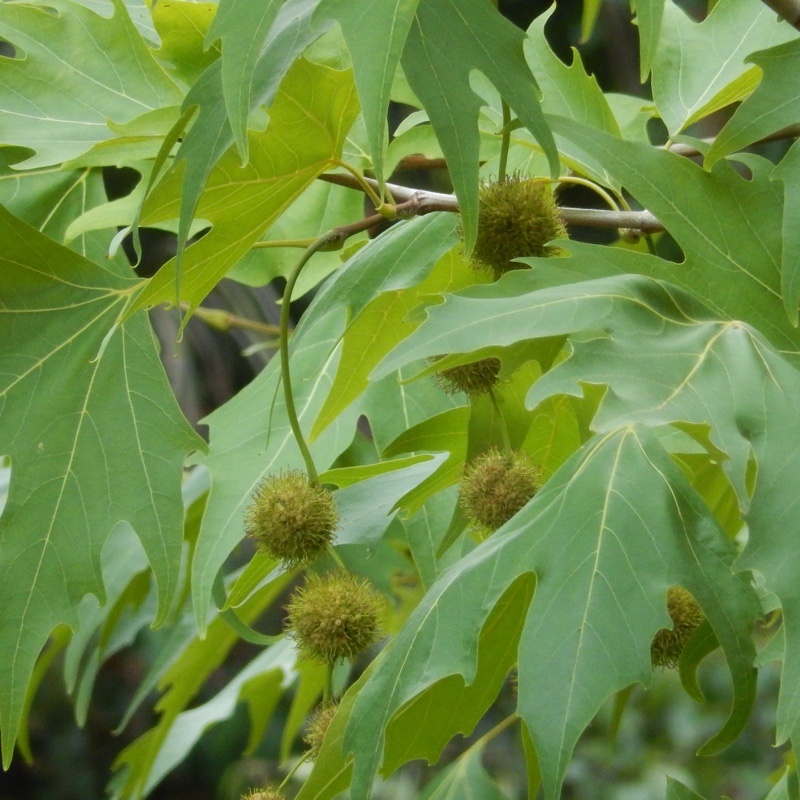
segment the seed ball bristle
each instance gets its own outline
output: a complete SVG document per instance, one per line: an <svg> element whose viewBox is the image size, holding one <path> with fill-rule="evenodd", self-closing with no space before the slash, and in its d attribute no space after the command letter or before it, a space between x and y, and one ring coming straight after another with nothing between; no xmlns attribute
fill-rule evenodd
<svg viewBox="0 0 800 800"><path fill-rule="evenodd" d="M318 708L311 717L307 726L306 733L304 740L309 749L309 757L315 761L319 753L327 730L336 713L338 706L334 704Z"/></svg>
<svg viewBox="0 0 800 800"><path fill-rule="evenodd" d="M471 397L479 396L488 392L499 383L499 374L501 367L500 358L491 357L439 371L435 375L436 380L444 391L449 394L462 392Z"/></svg>
<svg viewBox="0 0 800 800"><path fill-rule="evenodd" d="M301 657L324 663L331 663L344 659L352 659L381 637L380 624L383 608L382 598L366 580L360 580L351 574L337 574L321 576L310 576L305 585L294 592L287 608L287 629L295 640Z"/></svg>
<svg viewBox="0 0 800 800"><path fill-rule="evenodd" d="M493 448L475 459L466 470L461 482L459 497L460 504L472 526L479 530L493 532L514 516L535 494L541 486L541 472L525 453L517 451L508 456Z"/></svg>
<svg viewBox="0 0 800 800"><path fill-rule="evenodd" d="M654 667L671 668L676 667L685 646L689 638L705 618L703 612L691 594L685 589L681 587L671 587L667 594L667 610L673 623L673 629L662 629L657 632L651 644L651 662Z"/></svg>
<svg viewBox="0 0 800 800"><path fill-rule="evenodd" d="M472 256L473 267L491 270L495 280L508 271L526 268L523 264L515 263L511 260L518 257L551 256L558 252L558 248L547 246L547 242L567 236L566 228L560 218L550 185L540 180L515 175L496 182L489 182L482 184L479 197L479 218L477 240Z"/></svg>
<svg viewBox="0 0 800 800"><path fill-rule="evenodd" d="M270 557L282 559L289 567L307 563L317 557L332 542L339 519L333 496L330 491L316 484L312 484L304 473L296 470L270 476L261 483L254 493L253 500L246 513L245 525L247 534L255 540L259 549Z"/></svg>
<svg viewBox="0 0 800 800"><path fill-rule="evenodd" d="M285 800L284 795L277 791L272 789L253 789L241 796L241 800Z"/></svg>

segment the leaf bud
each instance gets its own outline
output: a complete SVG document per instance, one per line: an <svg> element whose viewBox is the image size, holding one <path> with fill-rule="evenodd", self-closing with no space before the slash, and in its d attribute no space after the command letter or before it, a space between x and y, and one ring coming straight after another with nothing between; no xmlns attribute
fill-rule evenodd
<svg viewBox="0 0 800 800"><path fill-rule="evenodd" d="M689 592L684 588L677 586L669 589L667 595L667 610L673 623L672 629L662 629L657 632L651 644L651 662L654 667L671 668L676 667L685 646L692 634L703 621L705 617L702 610Z"/></svg>
<svg viewBox="0 0 800 800"><path fill-rule="evenodd" d="M312 484L304 473L296 470L270 476L257 487L251 504L246 513L245 526L247 534L256 541L258 548L268 556L281 559L290 567L308 563L318 556L332 542L339 518L334 499L330 491L316 484Z"/></svg>
<svg viewBox="0 0 800 800"><path fill-rule="evenodd" d="M541 471L524 452L517 451L508 456L493 448L476 458L465 471L460 487L459 502L473 528L484 531L492 532L498 529L516 514L535 494L541 486Z"/></svg>
<svg viewBox="0 0 800 800"><path fill-rule="evenodd" d="M287 609L287 629L296 642L300 657L324 663L331 663L344 659L352 659L376 641L381 635L380 624L383 608L382 598L367 581L345 573L335 573L322 576L310 576L304 586L294 591Z"/></svg>

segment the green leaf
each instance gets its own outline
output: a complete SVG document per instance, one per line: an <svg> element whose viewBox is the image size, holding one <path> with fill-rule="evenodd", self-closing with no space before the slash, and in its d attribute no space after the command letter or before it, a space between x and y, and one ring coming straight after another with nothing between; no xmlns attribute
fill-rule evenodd
<svg viewBox="0 0 800 800"><path fill-rule="evenodd" d="M795 39L747 57L747 62L755 64L763 70L763 78L751 96L742 103L715 139L705 158L705 166L708 170L719 159L797 121L800 110L800 41Z"/></svg>
<svg viewBox="0 0 800 800"><path fill-rule="evenodd" d="M777 179L783 181L785 189L784 196L782 239L784 244L781 271L781 292L786 313L793 327L798 325L798 307L800 303L800 143L795 142L771 175Z"/></svg>
<svg viewBox="0 0 800 800"><path fill-rule="evenodd" d="M17 58L0 58L0 83L5 99L0 115L0 142L29 148L34 154L17 167L31 168L59 163L79 155L95 144L114 137L106 121L125 123L146 112L181 102L181 92L156 61L132 22L121 0L114 0L114 16L106 18L69 0L53 0L47 4L56 11L55 15L42 7L20 3L0 3L0 34L18 49Z"/></svg>
<svg viewBox="0 0 800 800"><path fill-rule="evenodd" d="M2 439L14 466L9 498L0 522L0 568L4 575L2 601L5 611L0 622L0 719L2 723L4 765L10 760L18 730L21 707L33 665L51 630L62 622L77 627L79 602L86 592L104 598L99 554L114 525L125 519L139 536L158 583L158 624L164 621L178 584L182 537L181 470L185 455L204 446L182 417L166 380L147 320L139 314L121 326L117 321L137 283L131 278L122 278L59 245L0 208L0 237L5 244L0 260L0 339L9 344L1 356Z"/></svg>
<svg viewBox="0 0 800 800"><path fill-rule="evenodd" d="M333 387L312 430L312 439L367 389L369 373L389 351L419 325L419 320L410 318L415 309L423 305L441 292L473 284L475 273L464 261L460 253L453 249L440 258L427 277L408 289L389 290L385 288L359 312L357 317L349 324L343 338L342 354ZM438 248L419 261L416 266L428 267L431 261L440 252ZM384 281L383 286L402 284L403 279L391 281L391 277ZM382 263L372 260L373 265Z"/></svg>
<svg viewBox="0 0 800 800"><path fill-rule="evenodd" d="M217 9L216 2L193 2L189 0L160 0L152 7L152 20L161 39L161 47L154 52L156 56L169 62L172 68L172 73L184 82L190 85L195 82L204 69L221 55L217 46L204 51L204 41Z"/></svg>
<svg viewBox="0 0 800 800"><path fill-rule="evenodd" d="M667 783L666 800L704 800L703 797L678 780L670 776L666 776Z"/></svg>
<svg viewBox="0 0 800 800"><path fill-rule="evenodd" d="M651 70L661 36L662 23L664 14L665 0L632 0L636 10L636 22L639 29L640 49L640 80L643 84Z"/></svg>
<svg viewBox="0 0 800 800"><path fill-rule="evenodd" d="M281 682L286 680L294 662L294 650L288 642L281 642L267 649L221 692L214 701L187 712L186 708L215 669L221 665L234 645L239 641L237 635L219 616L208 625L205 637L201 639L195 634L180 650L160 676L157 687L165 692L154 707L161 714L157 723L123 750L117 757L112 767L117 773L112 780L112 798L138 797L149 792L177 762L181 760L202 731L202 726L231 715L242 683L257 673L277 668L281 670ZM272 604L286 586L290 577L287 573L283 579L250 600L240 612L245 622L250 622Z"/></svg>
<svg viewBox="0 0 800 800"><path fill-rule="evenodd" d="M220 40L222 53L221 66L221 77L224 100L228 119L243 166L248 163L250 142L247 130L247 124L252 102L252 80L255 72L260 50L280 8L281 0L220 0L219 7L206 37L206 44Z"/></svg>
<svg viewBox="0 0 800 800"><path fill-rule="evenodd" d="M393 0L389 3L376 3L371 0L320 0L312 22L317 24L324 20L334 19L339 23L350 54L375 176L380 183L384 180L383 159L387 144L386 118L390 93L401 55L419 0Z"/></svg>
<svg viewBox="0 0 800 800"><path fill-rule="evenodd" d="M236 152L230 149L212 172L197 208L198 215L211 222L213 229L185 252L182 261L180 279L180 297L195 307L282 213L339 154L345 137L357 112L351 74L316 65L300 59L285 78L271 110L270 124L266 132L250 131L250 162L246 167L239 166ZM142 225L178 217L183 171L178 168L167 175L146 200L141 221ZM153 278L134 304L134 309L175 301L177 258L172 258Z"/></svg>
<svg viewBox="0 0 800 800"><path fill-rule="evenodd" d="M754 50L772 46L795 37L791 27L776 20L775 12L765 5L744 0L720 0L705 20L696 24L676 4L666 2L659 44L653 64L653 96L660 115L670 134L674 136L696 121L745 96L755 87L753 82L746 80L733 89L733 84L749 70L744 58ZM713 42L713 57L709 57L709 42Z"/></svg>
<svg viewBox="0 0 800 800"><path fill-rule="evenodd" d="M574 123L564 130L564 135L601 156L606 169L666 226L686 256L681 265L640 255L627 261L625 269L668 280L690 292L722 318L742 320L757 327L781 351L796 353L800 348L800 335L786 317L781 294L782 230L782 193L780 184L770 179L773 164L754 157L747 162L753 172L750 181L738 175L729 164L721 162L709 174L687 159L668 152L636 143L623 141ZM614 255L610 261L623 257Z"/></svg>
<svg viewBox="0 0 800 800"><path fill-rule="evenodd" d="M477 125L481 101L470 85L470 71L479 70L492 82L522 122L534 135L547 156L552 174L557 176L559 168L557 149L541 109L533 80L522 53L523 33L500 15L497 10L482 0L420 0L402 58L403 69L412 89L423 103L445 154L461 212L466 252L470 253L475 242L478 214L479 135Z"/></svg>
<svg viewBox="0 0 800 800"><path fill-rule="evenodd" d="M462 675L466 685L477 685L475 632L513 580L533 571L539 578L519 645L519 712L530 731L539 758L546 798L557 797L569 757L581 732L609 696L634 682L650 682L650 643L657 630L670 624L664 603L668 586L684 585L699 602L723 646L735 684L742 686L755 681L750 625L759 612L754 594L730 570L735 553L713 518L655 438L648 430L631 426L591 440L562 467L528 505L494 535L443 574L417 607L356 699L343 749L354 754L352 797L364 798L383 756L383 732L402 706L448 675Z"/></svg>
<svg viewBox="0 0 800 800"><path fill-rule="evenodd" d="M393 470L388 471L345 487L335 492L337 507L341 517L335 543L339 545L354 544L366 544L373 546L381 538L403 504L403 498L438 469L446 458L446 454L439 454ZM331 473L321 479L330 483Z"/></svg>
<svg viewBox="0 0 800 800"><path fill-rule="evenodd" d="M427 785L419 796L420 800L451 800L454 796L466 800L506 800L505 796L484 768L481 762L484 747L470 747L469 749L441 771L431 783Z"/></svg>

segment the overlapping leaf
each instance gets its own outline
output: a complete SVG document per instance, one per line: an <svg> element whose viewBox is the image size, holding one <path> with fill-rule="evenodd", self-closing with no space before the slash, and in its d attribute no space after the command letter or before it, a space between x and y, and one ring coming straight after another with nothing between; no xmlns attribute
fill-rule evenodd
<svg viewBox="0 0 800 800"><path fill-rule="evenodd" d="M720 158L788 125L795 124L800 118L800 42L796 39L752 55L746 59L763 69L763 76L760 83L752 95L743 102L715 139L706 156L705 164L708 169Z"/></svg>
<svg viewBox="0 0 800 800"><path fill-rule="evenodd" d="M114 136L106 121L124 123L150 111L181 102L183 94L159 65L133 24L121 0L114 0L114 15L108 19L70 0L54 0L47 5L57 10L55 14L41 6L5 2L0 7L0 35L21 51L15 59L3 58L0 62L0 84L4 97L0 118L0 142L30 148L35 152L22 166L29 168L59 163L83 153L93 145ZM79 62L75 57L76 51L81 53Z"/></svg>
<svg viewBox="0 0 800 800"><path fill-rule="evenodd" d="M344 753L354 753L352 796L358 800L367 796L372 777L383 759L383 731L400 708L441 679L460 674L468 686L475 680L476 630L481 628L490 610L513 581L532 571L539 578L519 645L519 710L536 744L547 798L556 797L570 756L580 734L609 695L637 681L650 682L650 642L658 629L669 624L664 602L668 586L685 585L702 606L726 654L736 688L736 704L752 701L755 675L749 629L758 609L754 594L729 570L734 554L716 522L653 435L644 428L627 427L591 440L555 474L538 495L493 537L448 570L427 593L356 698L344 742ZM734 708L737 723L743 709Z"/></svg>
<svg viewBox="0 0 800 800"><path fill-rule="evenodd" d="M774 12L766 5L743 0L719 0L703 23L695 23L671 1L665 4L663 22L653 67L653 97L659 112L671 135L675 135L694 122L750 94L758 83L758 73L745 63L745 57L754 50L765 48L795 38L791 27L778 21Z"/></svg>
<svg viewBox="0 0 800 800"><path fill-rule="evenodd" d="M782 297L783 209L784 200L781 182L771 180L772 164L752 156L748 161L753 176L748 180L741 176L727 163L718 163L710 174L687 159L646 145L623 141L573 122L563 128L564 136L597 154L608 171L666 226L685 254L681 264L639 256L638 265L627 269L668 280L692 293L722 318L743 320L759 329L780 351L797 354L800 349L800 335L787 318Z"/></svg>
<svg viewBox="0 0 800 800"><path fill-rule="evenodd" d="M444 152L461 210L466 251L471 251L477 230L479 134L477 124L481 101L470 85L470 71L479 70L492 82L526 127L533 133L549 160L551 172L558 174L558 155L552 135L541 110L535 84L522 52L523 34L482 0L420 0L403 55L402 64L410 86L423 103Z"/></svg>
<svg viewBox="0 0 800 800"><path fill-rule="evenodd" d="M59 245L0 208L0 237L5 245L0 260L0 300L3 349L0 388L4 449L12 459L13 477L8 502L3 514L0 554L4 613L0 622L0 717L2 723L4 764L9 762L18 730L22 702L33 665L51 630L60 623L77 624L77 607L84 593L103 597L99 552L115 524L125 519L140 537L158 583L159 621L163 621L177 586L182 537L181 468L187 452L203 447L181 415L164 376L147 319L137 315L123 325L114 326L137 283L106 270Z"/></svg>
<svg viewBox="0 0 800 800"><path fill-rule="evenodd" d="M357 107L351 73L330 69L299 59L286 77L272 107L270 124L265 132L250 131L250 162L242 168L236 151L230 149L213 170L197 209L198 215L212 223L212 230L184 253L180 269L180 297L195 307L278 217L339 154L345 137L357 113ZM153 192L144 207L141 224L179 217L181 200L182 169L175 169ZM136 308L175 301L177 259L172 259L154 277L137 301Z"/></svg>

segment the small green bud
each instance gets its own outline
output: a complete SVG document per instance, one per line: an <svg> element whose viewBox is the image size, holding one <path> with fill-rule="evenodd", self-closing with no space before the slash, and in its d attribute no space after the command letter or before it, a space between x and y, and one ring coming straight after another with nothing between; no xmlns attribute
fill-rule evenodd
<svg viewBox="0 0 800 800"><path fill-rule="evenodd" d="M285 800L284 795L276 790L270 789L251 789L248 793L241 796L241 800Z"/></svg>
<svg viewBox="0 0 800 800"><path fill-rule="evenodd" d="M494 532L515 515L535 494L541 486L541 472L525 453L515 452L508 456L493 448L480 456L466 469L461 482L459 497L460 504L472 526L479 531Z"/></svg>
<svg viewBox="0 0 800 800"><path fill-rule="evenodd" d="M366 580L360 580L350 574L335 573L322 576L310 576L304 586L294 591L287 609L288 615L286 628L295 640L301 657L325 663L331 663L343 659L352 659L376 641L381 635L380 624L383 608L382 598Z"/></svg>
<svg viewBox="0 0 800 800"><path fill-rule="evenodd" d="M289 566L305 564L313 560L332 542L339 519L333 496L330 491L310 482L304 473L297 470L270 476L259 485L254 494L252 503L247 510L245 525L247 534L256 541L258 548L268 556L281 559Z"/></svg>
<svg viewBox="0 0 800 800"><path fill-rule="evenodd" d="M651 644L651 662L654 667L671 668L676 667L687 641L705 618L703 612L691 594L685 589L681 587L671 587L667 594L667 610L673 623L673 629L662 629L657 632Z"/></svg>
<svg viewBox="0 0 800 800"><path fill-rule="evenodd" d="M484 183L481 187L479 198L479 219L477 239L472 258L473 265L479 269L490 269L496 280L510 270L526 268L522 264L512 263L516 257L553 256L559 249L546 244L550 241L567 236L566 228L560 218L550 185L543 181L515 175L500 181Z"/></svg>

